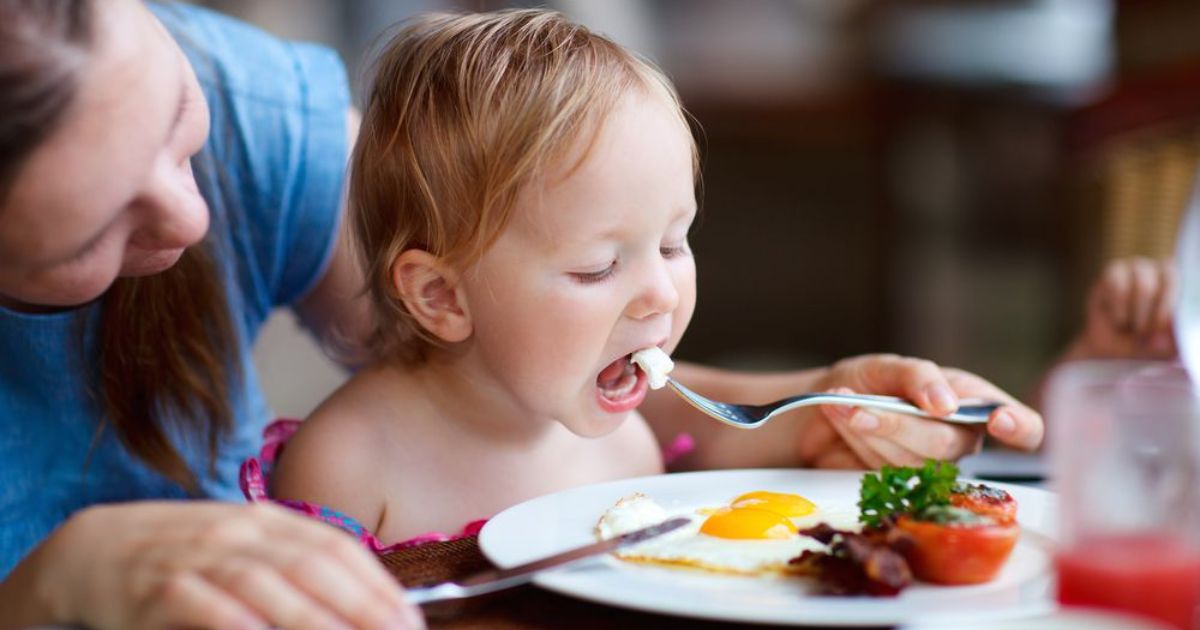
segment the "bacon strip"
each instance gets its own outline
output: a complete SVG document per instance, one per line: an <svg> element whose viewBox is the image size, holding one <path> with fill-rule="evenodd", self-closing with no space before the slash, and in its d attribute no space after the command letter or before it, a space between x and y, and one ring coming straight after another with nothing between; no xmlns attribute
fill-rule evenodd
<svg viewBox="0 0 1200 630"><path fill-rule="evenodd" d="M876 596L895 596L913 581L912 574L903 555L906 545L911 545L911 540L893 527L869 528L860 533L837 530L823 523L800 532L830 546L829 552L805 551L798 557L791 560L789 564L801 573L817 579L818 591L824 594L847 596L859 595Z"/></svg>

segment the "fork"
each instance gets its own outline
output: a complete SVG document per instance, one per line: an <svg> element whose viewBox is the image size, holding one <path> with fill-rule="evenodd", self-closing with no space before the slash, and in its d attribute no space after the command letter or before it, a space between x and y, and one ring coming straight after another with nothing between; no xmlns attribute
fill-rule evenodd
<svg viewBox="0 0 1200 630"><path fill-rule="evenodd" d="M1004 403L964 398L955 412L944 416L934 416L901 398L887 396L860 394L820 393L805 393L762 405L735 404L715 401L700 395L669 377L666 383L686 401L704 413L728 425L743 429L753 429L762 425L774 416L789 410L810 405L833 404L873 408L961 424L985 424L992 411Z"/></svg>

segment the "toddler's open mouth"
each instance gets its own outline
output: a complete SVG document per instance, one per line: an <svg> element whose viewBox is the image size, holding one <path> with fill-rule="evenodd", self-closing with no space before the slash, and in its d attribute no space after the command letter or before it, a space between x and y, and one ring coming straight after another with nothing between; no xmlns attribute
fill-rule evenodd
<svg viewBox="0 0 1200 630"><path fill-rule="evenodd" d="M644 399L649 388L662 388L674 364L660 347L651 345L617 359L600 371L596 378L597 396L600 406L607 411L613 413L622 413L636 408Z"/></svg>
<svg viewBox="0 0 1200 630"><path fill-rule="evenodd" d="M617 402L628 398L637 388L640 378L640 369L631 362L631 355L626 355L609 364L598 374L596 382L601 396L610 401Z"/></svg>

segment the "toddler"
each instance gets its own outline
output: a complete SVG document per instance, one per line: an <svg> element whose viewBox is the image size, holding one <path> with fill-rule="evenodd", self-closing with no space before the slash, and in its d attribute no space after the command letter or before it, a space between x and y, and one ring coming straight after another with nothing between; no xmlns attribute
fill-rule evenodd
<svg viewBox="0 0 1200 630"><path fill-rule="evenodd" d="M549 11L520 10L485 14L427 16L410 23L383 51L352 160L349 192L353 226L373 311L372 361L322 404L288 441L269 472L248 461L242 479L250 498L265 499L268 472L271 497L355 532L376 551L475 530L479 520L525 499L582 484L664 472L664 450L637 409L648 393L648 378L629 358L640 349L657 347L670 354L688 326L696 301L695 269L687 235L696 215L697 150L675 91L660 71L619 46ZM911 459L929 447L949 458L970 450L980 436L939 423L876 426L891 438L856 434L851 412L817 423L778 423L777 430L807 429L803 438L781 438L775 429L739 433L709 420L702 430L737 433L737 440L721 440L721 452L749 454L748 465L779 464L778 453L822 446L851 465L872 455ZM920 405L946 414L957 405L947 380L970 394L1010 399L979 378L892 355L846 360L831 368L767 382L790 391L845 385L915 392ZM1040 431L1040 418L1014 402L992 420ZM295 426L277 425L263 457L271 465L276 446Z"/></svg>
<svg viewBox="0 0 1200 630"><path fill-rule="evenodd" d="M664 472L663 458L653 434L636 410L649 389L645 374L630 364L630 353L653 345L671 353L688 325L696 301L695 270L687 239L696 211L697 151L675 92L661 72L613 43L549 11L513 11L488 14L427 16L412 23L393 40L381 57L351 167L351 210L374 313L373 364L355 375L313 414L288 442L271 476L271 495L334 509L387 545L432 531L449 531L534 496L591 482Z"/></svg>

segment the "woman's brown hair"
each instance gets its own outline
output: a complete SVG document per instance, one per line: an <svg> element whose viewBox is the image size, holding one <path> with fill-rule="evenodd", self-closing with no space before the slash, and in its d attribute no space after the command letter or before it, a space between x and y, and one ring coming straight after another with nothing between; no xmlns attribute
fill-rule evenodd
<svg viewBox="0 0 1200 630"><path fill-rule="evenodd" d="M422 249L459 268L474 262L501 235L521 189L552 170L580 163L587 156L571 154L582 141L586 147L623 97L636 91L664 101L676 112L683 129L689 128L673 86L656 67L620 46L553 11L531 9L469 14L428 14L411 21L388 43L376 63L375 77L364 110L362 129L351 160L349 194L354 234L372 307L373 331L369 346L377 359L414 363L421 361L435 343L411 316L392 290L391 266L397 255L408 249ZM699 164L693 144L693 168Z"/></svg>
<svg viewBox="0 0 1200 630"><path fill-rule="evenodd" d="M199 479L168 436L168 425L206 438L211 473L220 439L233 426L229 387L239 375L236 336L217 266L206 243L188 249L173 267L159 274L135 278L118 278L100 300L99 326L93 341L96 357L83 356L82 364L89 375L89 384L102 410L97 435L109 424L127 449L151 468L196 493ZM95 41L95 21L100 7L92 0L0 0L0 208L26 160L61 124L71 107ZM79 353L87 351L81 334Z"/></svg>

